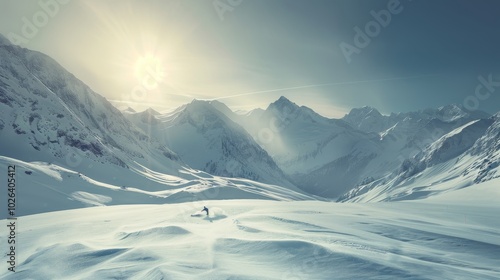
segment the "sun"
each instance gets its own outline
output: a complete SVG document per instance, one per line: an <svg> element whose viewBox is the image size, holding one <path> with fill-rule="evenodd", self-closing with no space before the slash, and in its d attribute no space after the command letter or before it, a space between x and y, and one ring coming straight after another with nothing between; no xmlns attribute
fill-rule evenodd
<svg viewBox="0 0 500 280"><path fill-rule="evenodd" d="M146 54L138 58L136 64L134 68L134 73L136 78L140 83L144 87L149 90L157 88L159 84L165 82L166 74L165 68L162 61L158 56L151 54Z"/></svg>

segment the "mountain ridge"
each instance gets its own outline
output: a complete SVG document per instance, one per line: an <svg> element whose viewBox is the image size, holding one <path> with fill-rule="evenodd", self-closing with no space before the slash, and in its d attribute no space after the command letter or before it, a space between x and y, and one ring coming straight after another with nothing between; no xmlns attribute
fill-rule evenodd
<svg viewBox="0 0 500 280"><path fill-rule="evenodd" d="M220 102L197 100L193 101L181 107L171 115L157 116L159 123L150 126L147 122L142 122L142 129L165 143L178 154L188 164L192 167L216 175L230 177L240 177L273 184L279 183L294 189L294 186L264 149L259 146L243 127L231 119L237 116ZM132 113L129 118L133 119L135 117Z"/></svg>
<svg viewBox="0 0 500 280"><path fill-rule="evenodd" d="M243 178L287 187L292 191L336 199L361 186L365 190L390 182L395 189L402 182L426 170L454 159L461 160L469 155L486 162L467 167L478 175L473 181L484 181L495 177L498 158L498 113L492 116L480 111L469 112L459 105L451 105L405 113L381 114L377 109L370 107L355 108L342 119L331 119L322 116L306 106L300 106L283 96L264 109L251 111L247 114L236 114L222 102L195 100L168 113L161 114L151 109L140 112L122 112L49 57L5 42L0 48L0 104L2 116L0 120L0 134L6 143L0 149L1 154L22 160L55 161L61 165L100 175L96 179L106 179L106 174L91 169L95 166L112 165L137 172L146 168L178 176L196 177L191 172L203 171L216 176Z"/></svg>
<svg viewBox="0 0 500 280"><path fill-rule="evenodd" d="M251 133L255 139L275 160L278 164L304 191L317 195L330 197L339 195L361 184L383 178L401 166L406 160L423 151L430 145L448 133L475 120L489 118L488 114L481 111L469 112L459 105L450 105L403 113L393 113L383 116L377 109L368 106L353 109L343 119L330 119L323 117L307 107L298 105L283 96L255 115L237 116L235 120ZM347 141L350 145L339 146L339 141L336 145L344 153L333 153L325 149L330 141L336 141L340 135L354 137ZM316 161L311 165L303 164L320 155L330 155L330 160ZM315 135L311 139L314 146L307 148L307 139L303 135L313 135L319 131L324 131L323 136ZM290 150L305 150L300 154L290 158ZM290 144L290 139L299 139L296 145L283 148L284 145ZM457 156L464 152L463 148L454 152ZM487 129L482 127L480 133ZM483 125L489 121L482 121ZM322 136L324 140L318 141ZM295 169L289 169L295 165Z"/></svg>

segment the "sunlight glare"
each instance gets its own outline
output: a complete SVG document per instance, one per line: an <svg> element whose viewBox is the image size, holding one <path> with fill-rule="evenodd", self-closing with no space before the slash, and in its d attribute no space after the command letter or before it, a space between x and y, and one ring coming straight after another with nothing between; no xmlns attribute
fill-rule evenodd
<svg viewBox="0 0 500 280"><path fill-rule="evenodd" d="M135 76L144 88L148 90L152 90L157 88L159 84L163 82L166 77L166 74L164 66L161 60L156 56L152 54L148 54L139 57L134 68L134 72Z"/></svg>

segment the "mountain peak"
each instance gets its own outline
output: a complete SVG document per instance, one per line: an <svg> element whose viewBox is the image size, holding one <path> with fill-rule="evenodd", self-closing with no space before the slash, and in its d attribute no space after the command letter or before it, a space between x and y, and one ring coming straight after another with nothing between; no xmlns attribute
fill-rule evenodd
<svg viewBox="0 0 500 280"><path fill-rule="evenodd" d="M210 104L210 102L205 100L199 99L193 99L188 105L188 106L191 105L195 105L193 106L200 105L206 105Z"/></svg>
<svg viewBox="0 0 500 280"><path fill-rule="evenodd" d="M278 100L274 102L269 105L268 109L275 109L279 111L283 111L287 110L288 111L292 111L300 107L296 104L290 101L290 100L283 96L281 96Z"/></svg>
<svg viewBox="0 0 500 280"><path fill-rule="evenodd" d="M186 111L191 111L195 112L203 110L205 111L207 110L211 110L214 108L210 101L195 99L194 98L191 102L186 105L185 110Z"/></svg>
<svg viewBox="0 0 500 280"><path fill-rule="evenodd" d="M283 102L291 102L289 99L284 96L280 96L280 98L276 101Z"/></svg>
<svg viewBox="0 0 500 280"><path fill-rule="evenodd" d="M285 96L281 96L278 100L273 103L276 104L281 104L292 105L296 105L295 103L291 101L287 98Z"/></svg>
<svg viewBox="0 0 500 280"><path fill-rule="evenodd" d="M369 106L365 106L360 108L354 108L347 114L341 119L345 121L355 128L367 132L375 132L377 133L385 130L390 126L388 122L387 117L383 116L378 110Z"/></svg>
<svg viewBox="0 0 500 280"><path fill-rule="evenodd" d="M129 107L125 108L127 109L122 110L123 112L132 113L136 113L136 112L133 108Z"/></svg>
<svg viewBox="0 0 500 280"><path fill-rule="evenodd" d="M452 121L460 119L465 118L484 119L489 117L491 115L479 110L475 111L470 111L466 109L460 104L451 104L445 106L439 107L436 112L437 116L445 121Z"/></svg>
<svg viewBox="0 0 500 280"><path fill-rule="evenodd" d="M181 112L181 113L185 118L190 119L195 121L196 125L206 125L205 119L206 121L207 117L213 120L217 119L224 114L217 109L210 101L194 99L188 104L185 107Z"/></svg>
<svg viewBox="0 0 500 280"><path fill-rule="evenodd" d="M361 117L365 118L369 116L374 117L382 117L382 114L375 108L368 106L364 106L364 107L350 109L352 110L343 118L352 118Z"/></svg>
<svg viewBox="0 0 500 280"><path fill-rule="evenodd" d="M457 113L458 114L463 113L465 112L465 108L461 105L453 104L449 104L451 105L442 106L438 108L438 111L441 112Z"/></svg>
<svg viewBox="0 0 500 280"><path fill-rule="evenodd" d="M156 116L161 115L160 113L150 107L149 108L142 112L142 114L144 114L152 116Z"/></svg>
<svg viewBox="0 0 500 280"><path fill-rule="evenodd" d="M211 100L213 101L208 101L209 104L218 109L222 111L228 111L232 112L232 110L225 104L224 103L217 100Z"/></svg>

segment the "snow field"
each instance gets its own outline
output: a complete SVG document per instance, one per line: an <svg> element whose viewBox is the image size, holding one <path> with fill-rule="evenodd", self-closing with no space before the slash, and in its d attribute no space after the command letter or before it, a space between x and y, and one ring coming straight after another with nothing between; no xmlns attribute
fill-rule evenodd
<svg viewBox="0 0 500 280"><path fill-rule="evenodd" d="M410 202L363 204L341 204L313 201L295 202L252 200L208 201L174 204L96 207L25 216L19 219L18 249L19 263L16 274L6 273L0 275L1 279L362 279L498 279L500 272L498 265L500 258L499 223L497 218L498 206L464 206L446 202L446 197L437 202ZM190 217L192 213L200 210L205 205L215 211L211 216ZM0 243L6 243L3 236Z"/></svg>

